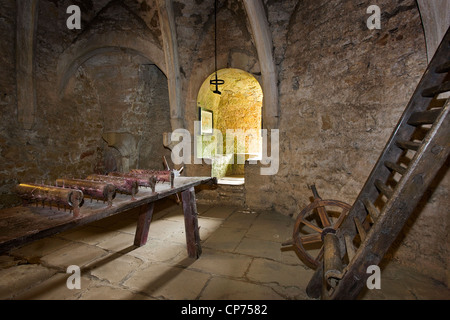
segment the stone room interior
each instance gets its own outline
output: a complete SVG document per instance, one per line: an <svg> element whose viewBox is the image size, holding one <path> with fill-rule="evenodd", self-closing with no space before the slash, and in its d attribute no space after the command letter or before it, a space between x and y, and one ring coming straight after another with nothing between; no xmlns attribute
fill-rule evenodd
<svg viewBox="0 0 450 320"><path fill-rule="evenodd" d="M0 109L0 300L436 300L450 300L449 238L450 66L450 0L89 0L2 0L0 14L1 46ZM251 311L265 313L260 307Z"/></svg>

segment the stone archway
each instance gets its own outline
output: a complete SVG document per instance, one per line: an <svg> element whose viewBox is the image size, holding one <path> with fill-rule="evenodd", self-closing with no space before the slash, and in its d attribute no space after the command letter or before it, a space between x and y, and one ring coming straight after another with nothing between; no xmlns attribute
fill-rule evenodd
<svg viewBox="0 0 450 320"><path fill-rule="evenodd" d="M232 68L217 70L218 77L226 82L218 88L222 91L220 95L213 93L214 88L210 85L210 80L215 74L210 75L203 83L198 93L197 104L199 120L201 120L200 110L212 114L212 123L214 131L212 137L207 134L199 135L197 143L197 156L212 160L212 170L211 175L220 178L226 177L243 178L245 161L249 159L259 159L261 155L262 136L261 138L263 93L261 86L256 78L243 70Z"/></svg>
<svg viewBox="0 0 450 320"><path fill-rule="evenodd" d="M96 55L109 52L120 51L134 53L146 58L151 61L166 75L164 52L158 46L146 40L131 37L125 33L117 32L112 32L105 35L94 35L88 39L80 40L67 49L59 58L57 66L58 83L57 85L59 96L62 96L69 80L80 66L89 59Z"/></svg>
<svg viewBox="0 0 450 320"><path fill-rule="evenodd" d="M101 42L95 42L91 36L88 41L90 45L86 48L76 43L67 50L64 56L60 58L58 66L58 82L59 96L64 105L68 101L76 101L74 88L76 88L81 74L85 77L95 91L99 111L102 116L99 119L103 132L100 148L103 153L104 161L108 158L115 158L118 169L126 171L136 167L160 168L161 162L161 156L167 156L166 150L158 137L162 137L163 132L170 131L170 107L168 102L167 77L150 56L153 52L148 48L140 47L137 41L131 47L121 47L128 42L121 42L121 46L108 46ZM161 64L162 54L156 56Z"/></svg>
<svg viewBox="0 0 450 320"><path fill-rule="evenodd" d="M428 61L430 61L450 25L450 0L439 1L433 1L417 0L417 3L420 13L424 30L427 48Z"/></svg>

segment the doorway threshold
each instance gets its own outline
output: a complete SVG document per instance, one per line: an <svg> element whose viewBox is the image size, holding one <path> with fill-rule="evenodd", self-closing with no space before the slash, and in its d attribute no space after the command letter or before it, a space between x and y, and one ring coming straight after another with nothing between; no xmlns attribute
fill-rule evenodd
<svg viewBox="0 0 450 320"><path fill-rule="evenodd" d="M217 182L218 184L227 185L243 185L245 181L244 176L227 176L220 178Z"/></svg>

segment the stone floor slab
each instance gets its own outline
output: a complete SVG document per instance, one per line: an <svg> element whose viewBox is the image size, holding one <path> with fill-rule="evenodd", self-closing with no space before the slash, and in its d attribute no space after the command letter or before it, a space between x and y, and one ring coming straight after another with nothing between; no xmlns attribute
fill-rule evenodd
<svg viewBox="0 0 450 320"><path fill-rule="evenodd" d="M90 274L95 277L101 280L114 284L118 284L129 275L139 268L139 266L143 264L143 261L129 255L112 255L96 261L89 265Z"/></svg>
<svg viewBox="0 0 450 320"><path fill-rule="evenodd" d="M42 239L28 244L19 248L10 251L10 255L17 257L26 258L30 262L38 262L41 257L47 255L68 245L72 243L68 240L63 239L56 237L51 237Z"/></svg>
<svg viewBox="0 0 450 320"><path fill-rule="evenodd" d="M81 243L73 243L73 244L66 246L47 255L41 258L42 263L49 266L66 269L71 265L76 265L81 268L94 260L106 255L107 251L97 247L88 245Z"/></svg>
<svg viewBox="0 0 450 320"><path fill-rule="evenodd" d="M112 231L116 231L124 233L135 234L137 225L137 217L136 219L130 218L126 218L119 220L108 226L106 228Z"/></svg>
<svg viewBox="0 0 450 320"><path fill-rule="evenodd" d="M237 253L248 255L254 257L266 258L276 260L281 260L281 249L280 244L276 242L258 239L244 237L241 242L235 250L236 254Z"/></svg>
<svg viewBox="0 0 450 320"><path fill-rule="evenodd" d="M205 218L199 217L198 220L200 240L205 240L207 239L219 229L221 224L222 224L222 220L211 218Z"/></svg>
<svg viewBox="0 0 450 320"><path fill-rule="evenodd" d="M287 217L280 218L279 215L262 214L257 217L248 231L247 236L258 239L280 242L284 242L288 238L292 237L292 234L294 225L293 220Z"/></svg>
<svg viewBox="0 0 450 320"><path fill-rule="evenodd" d="M80 279L80 285L81 289L68 289L67 282L71 274L59 272L48 279L39 284L23 294L17 297L18 300L78 300L83 290L88 287L91 280L82 276Z"/></svg>
<svg viewBox="0 0 450 320"><path fill-rule="evenodd" d="M102 283L97 283L99 284L89 286L87 289L80 294L80 300L155 300L147 296L133 292L124 288L116 287L109 286Z"/></svg>
<svg viewBox="0 0 450 320"><path fill-rule="evenodd" d="M127 253L127 254L138 258L146 262L155 261L169 263L173 261L175 263L183 259L187 256L187 251L186 244L179 243L177 242L163 241L155 239L150 239L144 246L135 248Z"/></svg>
<svg viewBox="0 0 450 320"><path fill-rule="evenodd" d="M258 215L255 213L244 213L237 210L226 219L222 225L224 227L234 228L247 229L252 225Z"/></svg>
<svg viewBox="0 0 450 320"><path fill-rule="evenodd" d="M242 240L246 233L246 229L229 228L221 227L211 234L203 244L204 247L218 250L223 251L230 251L230 252L234 251Z"/></svg>
<svg viewBox="0 0 450 320"><path fill-rule="evenodd" d="M236 280L225 278L215 277L208 282L200 297L200 300L283 300L283 297L281 296L272 289L270 287L251 283L244 281Z"/></svg>
<svg viewBox="0 0 450 320"><path fill-rule="evenodd" d="M80 227L73 230L62 233L58 236L64 239L74 241L80 242L92 245L95 245L104 240L108 238L117 232L94 226L88 225L86 226Z"/></svg>
<svg viewBox="0 0 450 320"><path fill-rule="evenodd" d="M168 220L174 221L180 223L184 223L184 215L182 207L176 206L178 207L166 209L162 214L161 216L157 216L154 218Z"/></svg>
<svg viewBox="0 0 450 320"><path fill-rule="evenodd" d="M247 256L227 253L223 253L212 250L203 250L201 258L202 259L198 259L187 268L215 275L220 275L238 278L243 278L252 260L253 259Z"/></svg>
<svg viewBox="0 0 450 320"><path fill-rule="evenodd" d="M184 224L177 221L175 221L161 219L151 222L148 236L149 239L155 239L179 242L186 242L185 233L185 229Z"/></svg>
<svg viewBox="0 0 450 320"><path fill-rule="evenodd" d="M106 250L117 252L124 250L125 250L134 244L134 235L126 233L118 232L114 232L111 236L101 240L97 245L99 247Z"/></svg>
<svg viewBox="0 0 450 320"><path fill-rule="evenodd" d="M199 214L200 217L205 217L221 219L223 220L229 217L232 213L238 209L238 207L232 206L213 206L215 207L211 207L207 210Z"/></svg>
<svg viewBox="0 0 450 320"><path fill-rule="evenodd" d="M0 255L0 270L16 266L20 264L22 264L26 262L26 260L9 255Z"/></svg>
<svg viewBox="0 0 450 320"><path fill-rule="evenodd" d="M210 276L204 273L185 269L186 268L174 267L166 264L154 263L150 263L144 268L137 270L129 279L124 282L124 286L128 287L136 291L143 292L157 298L161 298L173 300L189 300L197 298Z"/></svg>
<svg viewBox="0 0 450 320"><path fill-rule="evenodd" d="M197 211L199 215L202 215L203 214L210 209L214 207L213 205L209 204L201 204L197 203Z"/></svg>
<svg viewBox="0 0 450 320"><path fill-rule="evenodd" d="M56 273L56 271L37 264L31 264L29 265L21 265L0 270L0 299L11 299L35 286L41 282L48 279Z"/></svg>
<svg viewBox="0 0 450 320"><path fill-rule="evenodd" d="M269 283L275 283L283 287L295 286L299 288L306 288L310 280L314 273L314 270L303 268L297 265L294 266L266 259L255 259L250 266L247 276L252 282Z"/></svg>

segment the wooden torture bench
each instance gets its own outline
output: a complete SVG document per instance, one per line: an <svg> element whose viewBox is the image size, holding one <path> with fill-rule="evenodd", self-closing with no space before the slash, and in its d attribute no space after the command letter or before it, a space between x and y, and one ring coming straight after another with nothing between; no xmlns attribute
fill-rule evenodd
<svg viewBox="0 0 450 320"><path fill-rule="evenodd" d="M111 205L107 205L103 202L85 200L77 215L68 210L60 210L52 206L30 205L24 205L0 210L0 254L33 241L46 237L80 226L133 209L139 208L139 213L134 242L134 246L142 246L146 244L154 207L154 203L158 200L181 193L186 235L187 250L190 258L198 258L202 252L199 235L195 191L195 187L202 184L216 183L215 178L207 177L178 177L174 180L173 185L166 183L157 184L154 191L149 188L141 188L137 194L132 197L128 195L117 193Z"/></svg>

